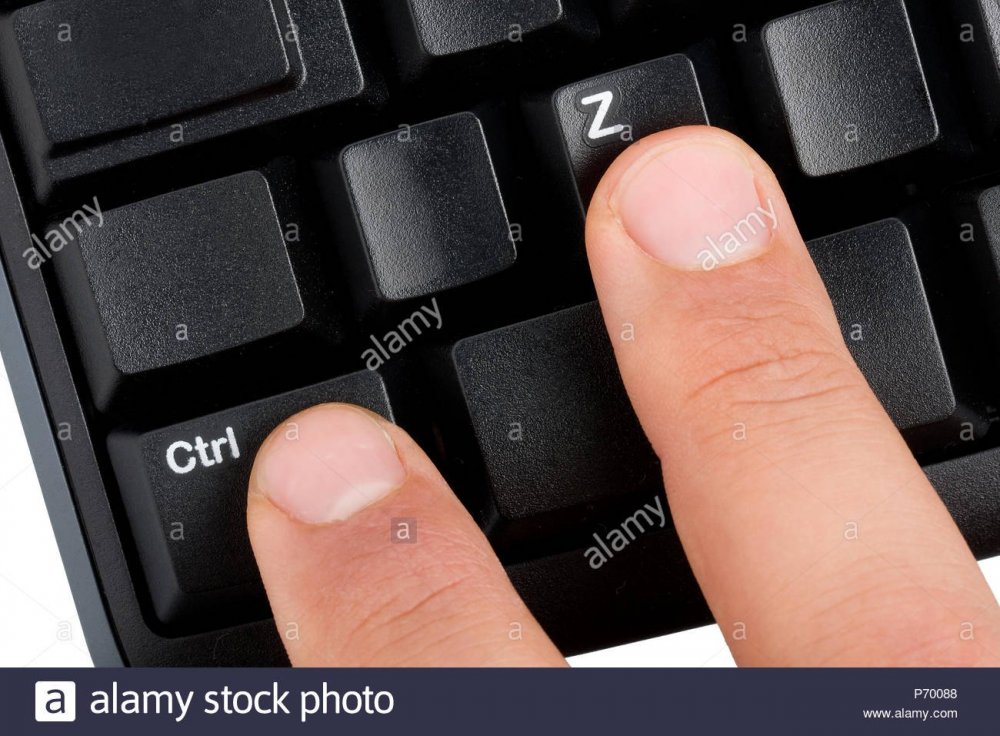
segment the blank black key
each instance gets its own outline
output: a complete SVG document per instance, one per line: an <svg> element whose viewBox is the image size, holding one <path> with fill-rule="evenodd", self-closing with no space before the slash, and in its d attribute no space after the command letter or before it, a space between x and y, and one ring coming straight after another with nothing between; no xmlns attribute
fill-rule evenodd
<svg viewBox="0 0 1000 736"><path fill-rule="evenodd" d="M587 203L604 172L617 156L634 141L661 130L682 125L705 124L709 122L693 64L687 56L678 54L621 69L564 87L555 92L543 113L553 118L557 129L558 145L548 146L549 155L558 157L555 165L569 168L583 203Z"/></svg>
<svg viewBox="0 0 1000 736"><path fill-rule="evenodd" d="M3 45L11 47L0 80L8 86L22 134L32 155L36 186L43 197L54 186L86 174L280 119L322 106L366 101L376 93L356 53L340 0L101 0L48 0L14 11L9 26L0 32Z"/></svg>
<svg viewBox="0 0 1000 736"><path fill-rule="evenodd" d="M980 191L968 191L959 197L959 206L963 247L970 251L971 259L968 264L968 282L964 286L980 297L976 308L984 311L984 317L978 321L986 324L994 322L1000 315L1000 303L997 286L1000 281L1000 185ZM978 339L982 339L984 332L980 327L975 333Z"/></svg>
<svg viewBox="0 0 1000 736"><path fill-rule="evenodd" d="M384 384L377 373L366 371L149 432L117 432L109 438L109 451L157 617L166 624L194 623L205 629L220 621L246 620L267 615L267 606L246 532L246 504L247 484L256 451L267 435L292 414L318 403L337 402L359 404L392 419Z"/></svg>
<svg viewBox="0 0 1000 736"><path fill-rule="evenodd" d="M634 502L642 494L662 488L659 466L625 394L598 306L592 303L460 341L453 350L454 365L469 418L486 471L490 511L495 520L493 543L503 546L510 542L542 539L569 531L579 531L602 513Z"/></svg>
<svg viewBox="0 0 1000 736"><path fill-rule="evenodd" d="M763 39L801 170L811 176L823 176L882 162L930 145L939 140L939 128L903 0L840 0L770 22L764 30Z"/></svg>
<svg viewBox="0 0 1000 736"><path fill-rule="evenodd" d="M68 233L78 243L50 255L64 291L97 406L105 409L125 383L148 377L155 371L238 348L292 330L304 322L304 307L267 181L260 172L246 172L103 212L97 199L75 217L76 225L56 224L49 230Z"/></svg>
<svg viewBox="0 0 1000 736"><path fill-rule="evenodd" d="M471 113L461 113L379 136L348 146L340 155L338 171L326 169L324 177L342 177L350 207L349 219L358 226L350 233L360 246L355 262L362 301L398 302L469 284L502 271L515 262L516 253L504 204L480 120Z"/></svg>
<svg viewBox="0 0 1000 736"><path fill-rule="evenodd" d="M712 617L690 568L675 530L669 527L640 533L598 569L591 566L588 551L595 542L592 538L587 546L511 565L506 569L515 587L540 623L563 653L567 656L709 623Z"/></svg>
<svg viewBox="0 0 1000 736"><path fill-rule="evenodd" d="M113 0L96 3L52 0L15 11L13 24L45 133L51 144L68 143L174 117L279 84L291 75L291 67L270 0Z"/></svg>
<svg viewBox="0 0 1000 736"><path fill-rule="evenodd" d="M982 191L975 199L974 217L985 242L986 254L993 267L994 278L1000 278L1000 185Z"/></svg>
<svg viewBox="0 0 1000 736"><path fill-rule="evenodd" d="M955 520L976 557L982 559L1000 554L1000 540L996 533L996 521L1000 516L1000 450L991 449L963 457L933 464L925 467L925 472Z"/></svg>
<svg viewBox="0 0 1000 736"><path fill-rule="evenodd" d="M900 220L888 219L809 242L809 249L831 296L846 341L863 373L900 430L913 430L949 420L956 412L957 403L919 271L908 229Z"/></svg>
<svg viewBox="0 0 1000 736"><path fill-rule="evenodd" d="M405 77L413 77L440 62L456 61L465 64L477 61L477 52L503 48L512 53L522 53L527 48L548 45L562 37L586 39L596 37L597 25L590 11L578 0L423 0L384 0L386 16L401 51L401 70Z"/></svg>
<svg viewBox="0 0 1000 736"><path fill-rule="evenodd" d="M994 0L955 0L956 16L960 24L960 45L967 58L973 77L974 97L985 115L991 132L1000 124L1000 5Z"/></svg>

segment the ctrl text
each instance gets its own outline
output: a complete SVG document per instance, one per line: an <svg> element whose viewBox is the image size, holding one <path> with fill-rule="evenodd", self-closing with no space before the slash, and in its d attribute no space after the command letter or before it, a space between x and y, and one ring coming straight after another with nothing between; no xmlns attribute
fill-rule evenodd
<svg viewBox="0 0 1000 736"><path fill-rule="evenodd" d="M239 460L241 453L233 427L227 426L222 437L211 439L207 441L199 435L195 437L192 441L180 440L175 441L167 448L165 457L167 465L175 474L182 475L189 473L199 466L206 468L221 464L227 460Z"/></svg>

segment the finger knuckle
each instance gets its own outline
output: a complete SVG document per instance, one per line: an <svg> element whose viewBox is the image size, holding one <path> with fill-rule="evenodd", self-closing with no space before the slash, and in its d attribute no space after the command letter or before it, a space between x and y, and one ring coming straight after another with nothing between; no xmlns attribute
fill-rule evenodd
<svg viewBox="0 0 1000 736"><path fill-rule="evenodd" d="M698 349L687 362L692 372L688 377L684 400L697 410L708 408L739 414L750 408L775 410L781 416L794 416L819 406L854 402L869 393L839 336L826 329L810 309L797 303L770 301L764 304L740 305L740 309L705 316L699 320L697 332Z"/></svg>
<svg viewBox="0 0 1000 736"><path fill-rule="evenodd" d="M341 661L374 663L399 662L418 656L427 642L452 638L462 631L462 623L467 617L468 601L485 597L484 586L494 579L477 549L459 536L441 532L433 541L435 549L441 556L429 557L419 549L412 554L386 555L384 548L378 555L377 563L365 566L366 573L353 589L355 594L340 591L338 608L341 618L336 638ZM426 531L425 543L429 541L430 531Z"/></svg>
<svg viewBox="0 0 1000 736"><path fill-rule="evenodd" d="M944 602L972 597L974 592L958 586L940 589L899 576L892 564L874 553L821 582L819 594L810 600L799 602L799 608L809 610L796 625L802 636L788 651L810 651L815 666L848 665L863 666L877 660L887 666L983 666L992 654L989 648L961 637L962 625L971 623ZM897 614L901 610L911 611L912 617L901 620ZM951 578L962 578L962 570L957 566Z"/></svg>

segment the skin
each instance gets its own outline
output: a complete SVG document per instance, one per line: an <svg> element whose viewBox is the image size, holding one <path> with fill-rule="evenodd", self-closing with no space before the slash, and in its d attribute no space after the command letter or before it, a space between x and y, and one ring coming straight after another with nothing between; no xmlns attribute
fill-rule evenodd
<svg viewBox="0 0 1000 736"><path fill-rule="evenodd" d="M625 323L634 325L635 341L612 340L624 382L642 426L663 464L670 509L693 570L738 663L743 666L1000 666L1000 609L956 526L851 358L826 293L776 179L765 163L742 141L717 129L694 127L663 132L632 145L609 169L592 200L587 223L587 250L605 321L613 339ZM258 466L284 440L277 430L260 449L250 486L247 526L279 630L294 665L379 666L557 666L566 664L514 591L485 538L423 452L402 430L371 414L390 437L405 471L393 491L344 520L307 524L271 500L284 480L271 472L263 488ZM620 194L643 164L669 147L697 144L727 147L750 165L761 201L772 200L780 224L760 256L709 272L671 268L642 251L622 222ZM419 543L388 545L386 529L399 518L419 518ZM348 408L327 404L292 418L324 431Z"/></svg>

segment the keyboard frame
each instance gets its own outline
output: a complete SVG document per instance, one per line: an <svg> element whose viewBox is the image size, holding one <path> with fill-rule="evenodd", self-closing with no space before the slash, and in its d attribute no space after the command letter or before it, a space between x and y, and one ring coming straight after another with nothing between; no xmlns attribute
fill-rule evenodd
<svg viewBox="0 0 1000 736"><path fill-rule="evenodd" d="M0 298L0 346L86 640L96 666L231 665L282 665L288 662L270 618L202 633L180 633L157 627L128 522L104 460L105 450L89 436L87 385L79 369L79 359L60 325L61 304L44 271L26 269L20 254L29 244L32 225L20 195L31 196L31 184L16 138L7 130L0 132ZM767 137L759 128L747 127L748 111L729 119L730 109L713 109L716 124L741 133L788 172L790 145L782 131ZM371 127L372 121L394 121L394 111L352 121L331 143L331 150L387 129ZM468 93L441 111L438 101L414 105L412 124L468 108ZM896 211L892 199L857 208L849 218L854 226L873 221ZM806 209L803 220L811 231L803 233L808 237L834 234L839 229L826 226L846 218L836 214L828 217ZM655 58L645 53L652 41L647 38L636 51L624 54L615 69ZM973 498L951 497L951 503L968 515L985 515L986 507ZM733 69L737 55L744 73L752 70L746 51L726 52L724 69ZM809 186L810 202L822 194L842 191L836 183L813 182ZM683 53L697 55L698 47L672 41L664 45L664 54ZM987 172L994 184L1000 164L996 145L991 147ZM190 171L153 188L155 193L192 180ZM720 81L703 75L705 71L715 72L714 63L699 67L701 83L714 89ZM62 421L71 424L72 440L60 442L56 429ZM990 541L990 550L1000 552L1000 523ZM998 445L995 434L978 452L992 451ZM174 154L189 165L195 156L191 151ZM729 103L734 107L754 94L748 91ZM218 172L212 167L195 181L209 180ZM239 133L228 137L227 150L231 151ZM581 78L611 70L580 71ZM740 82L734 78L723 83L723 91ZM718 101L720 93L714 90L706 102ZM259 168L252 156L246 168ZM617 58L614 46L607 58ZM404 110L413 100L404 98ZM799 182L796 175L785 183Z"/></svg>
<svg viewBox="0 0 1000 736"><path fill-rule="evenodd" d="M42 270L30 270L17 258L30 244L31 229L20 195L6 139L0 134L0 287L0 347L51 523L91 657L96 666L233 665L259 666L287 664L287 659L271 620L267 619L206 633L167 636L150 628L149 603L136 583L143 579L141 571L130 569L137 561L130 539L123 539L118 529L129 529L120 509L113 508L83 410L69 356L65 350ZM60 441L57 429L62 422L70 424L71 440Z"/></svg>
<svg viewBox="0 0 1000 736"><path fill-rule="evenodd" d="M0 139L0 250L5 267L0 270L0 348L36 473L89 650L96 666L117 666L125 663L107 612L102 589L91 563L90 552L70 486L70 480L59 453L56 437L48 418L48 409L39 381L52 381L60 370L67 371L68 367L58 354L58 339L53 340L54 316L48 312L49 320L35 318L29 326L23 318L14 294L15 287L21 296L20 304L48 302L43 281L38 272L25 272L16 285L14 272L6 262L13 243L22 242L29 229L15 184L5 143ZM49 330L48 349L34 355L28 346L29 332L38 345L46 341L38 333ZM38 364L43 361L49 366L49 370L38 370Z"/></svg>

